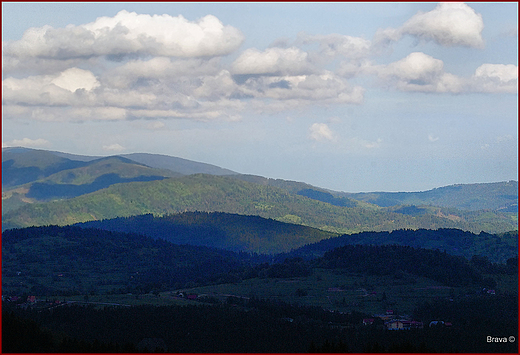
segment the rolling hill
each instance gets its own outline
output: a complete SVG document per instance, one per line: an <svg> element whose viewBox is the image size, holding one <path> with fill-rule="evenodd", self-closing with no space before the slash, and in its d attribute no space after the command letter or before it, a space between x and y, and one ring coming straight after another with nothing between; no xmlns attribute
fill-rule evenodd
<svg viewBox="0 0 520 355"><path fill-rule="evenodd" d="M2 148L2 213L18 208L28 203L44 202L75 197L102 189L114 184L127 182L160 180L164 178L199 173L220 175L237 174L232 171L211 165L174 157L154 154L128 154L123 156L98 157L77 155L59 152L21 148Z"/></svg>
<svg viewBox="0 0 520 355"><path fill-rule="evenodd" d="M97 159L86 162L77 162L58 159L60 167L75 167L60 170L54 173L18 186L3 188L2 195L2 213L18 208L28 203L44 202L75 197L102 189L117 183L123 183L137 181L148 181L159 180L169 177L181 175L167 170L154 169L125 158L115 156ZM24 170L13 163L7 174L14 171L20 172ZM20 161L15 161L19 165Z"/></svg>
<svg viewBox="0 0 520 355"><path fill-rule="evenodd" d="M277 255L274 259L282 262L287 258L301 257L308 259L319 257L332 249L349 245L399 245L411 247L445 251L452 255L464 257L469 260L475 255L484 257L495 263L505 263L509 259L518 256L518 232L509 232L496 235L483 232L477 234L457 229L437 229L399 230L376 232L364 232L347 235L339 235L304 226L281 222L256 216L248 216L218 212L187 212L155 218L152 214L80 223L75 225L84 228L93 228L117 232L135 233L166 240L175 244L185 244L210 247L240 252Z"/></svg>
<svg viewBox="0 0 520 355"><path fill-rule="evenodd" d="M507 260L518 256L518 231L505 233L496 235L483 232L477 234L457 229L441 229L435 230L419 229L417 230L400 230L377 232L364 232L325 239L318 242L306 245L281 256L281 258L292 257L302 257L308 259L322 256L327 252L336 248L351 245L398 245L445 251L451 255L462 256L469 260L475 255L484 257L494 263L506 263Z"/></svg>
<svg viewBox="0 0 520 355"><path fill-rule="evenodd" d="M76 294L96 292L134 292L147 293L153 288L178 287L196 280L215 281L241 266L242 262L238 254L227 251L187 245L175 245L166 241L135 234L122 233L68 226L63 227L49 226L10 230L2 233L2 290L8 294L22 294L27 291L37 295Z"/></svg>
<svg viewBox="0 0 520 355"><path fill-rule="evenodd" d="M503 232L517 229L517 182L450 186L418 193L385 193L351 194L323 189L305 183L241 174L211 165L163 155L138 153L103 158L24 148L3 148L2 153L2 228L57 224L61 225L96 220L147 214L161 215L189 211L223 212L264 217L339 233L392 230L406 228L457 228L478 233L482 230L491 233Z"/></svg>
<svg viewBox="0 0 520 355"><path fill-rule="evenodd" d="M164 215L188 211L223 212L259 216L312 227L339 233L351 233L369 230L377 231L410 228L414 229L423 228L435 229L440 228L456 228L473 231L503 232L517 228L515 222L511 215L487 212L485 216L476 212L462 217L451 214L443 215L439 209L415 216L394 212L381 208L365 208L365 203L358 202L356 207L344 207L290 193L284 189L242 181L232 177L199 174L148 182L135 182L113 185L105 189L70 199L40 204L27 205L3 215L3 229L54 224L63 225L89 221L144 214Z"/></svg>

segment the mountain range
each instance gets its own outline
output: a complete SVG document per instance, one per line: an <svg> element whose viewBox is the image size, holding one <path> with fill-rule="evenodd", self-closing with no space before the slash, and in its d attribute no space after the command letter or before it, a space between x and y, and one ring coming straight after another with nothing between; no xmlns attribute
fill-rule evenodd
<svg viewBox="0 0 520 355"><path fill-rule="evenodd" d="M390 193L378 192L358 194L332 191L299 182L242 174L212 165L169 156L152 154L131 154L107 157L95 157L24 148L3 148L2 153L2 229L54 224L65 225L90 221L149 214L160 216L190 211L221 212L270 218L282 222L304 225L335 233L352 233L364 231L388 231L405 228L418 229L456 228L473 232L499 233L517 229L518 182L514 181L486 184L454 185L423 192L409 193Z"/></svg>

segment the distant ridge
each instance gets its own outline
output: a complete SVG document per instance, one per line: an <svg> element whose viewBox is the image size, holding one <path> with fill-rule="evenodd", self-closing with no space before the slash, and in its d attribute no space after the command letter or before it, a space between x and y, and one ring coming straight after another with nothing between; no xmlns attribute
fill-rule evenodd
<svg viewBox="0 0 520 355"><path fill-rule="evenodd" d="M518 181L511 180L502 182L465 184L458 184L441 187L426 191L416 192L378 192L356 193L339 193L338 195L374 204L383 207L387 207L399 205L428 205L457 208L463 210L481 210L486 209L495 210L499 210L503 212L518 212Z"/></svg>
<svg viewBox="0 0 520 355"><path fill-rule="evenodd" d="M119 155L125 157L139 163L141 163L153 168L166 169L186 175L189 175L201 173L213 175L235 175L239 173L210 164L197 162L181 158L166 155L143 153L133 153L129 154Z"/></svg>
<svg viewBox="0 0 520 355"><path fill-rule="evenodd" d="M159 154L143 153L118 154L110 156L94 156L80 155L61 152L19 147L2 148L2 162L7 160L18 154L44 154L79 162L88 162L99 159L117 156L129 159L137 163L145 165L152 168L161 169L165 169L185 175L197 174L200 173L212 175L236 175L240 173L210 164L198 162L182 158Z"/></svg>

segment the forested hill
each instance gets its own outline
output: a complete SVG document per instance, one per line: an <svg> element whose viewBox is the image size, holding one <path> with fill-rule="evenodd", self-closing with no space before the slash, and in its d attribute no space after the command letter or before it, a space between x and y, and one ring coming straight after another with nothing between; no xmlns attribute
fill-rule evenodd
<svg viewBox="0 0 520 355"><path fill-rule="evenodd" d="M155 217L151 214L127 217L121 217L109 220L93 221L78 224L76 225L85 228L94 228L122 232L137 233L166 240L176 244L185 244L206 246L236 251L252 252L266 254L273 254L281 252L286 252L304 245L335 236L336 234L305 226L280 222L272 219L267 219L257 216L248 216L218 212L186 212L186 213Z"/></svg>
<svg viewBox="0 0 520 355"><path fill-rule="evenodd" d="M239 254L233 252L198 246L176 245L169 242L140 235L68 226L63 227L50 226L8 230L2 233L2 289L5 294L20 294L27 292L40 295L53 294L80 294L106 292L124 293L129 292L142 293L169 288L180 288L187 284L221 282L227 280L229 273L243 265Z"/></svg>
<svg viewBox="0 0 520 355"><path fill-rule="evenodd" d="M410 215L376 207L367 208L363 202L356 203L356 207L348 206L340 206L291 193L284 189L242 181L231 177L198 174L149 182L135 182L113 185L105 189L71 199L41 204L26 205L3 215L3 229L52 224L64 225L82 222L151 213L158 215L177 213L188 211L223 212L264 217L340 233L352 233L367 230L381 231L407 228L418 229L457 228L473 231L504 232L517 228L513 217L506 214L472 212L456 216L456 211L443 211L439 209L431 209L419 215Z"/></svg>
<svg viewBox="0 0 520 355"><path fill-rule="evenodd" d="M364 273L371 275L396 275L406 273L429 278L448 286L477 284L482 281L482 274L464 258L450 255L439 251L392 245L379 246L357 245L351 245L337 248L328 252L322 257L316 260L313 264L317 267L335 269L345 269L351 272Z"/></svg>
<svg viewBox="0 0 520 355"><path fill-rule="evenodd" d="M444 229L432 230L421 229L417 230L396 230L389 232L365 232L349 235L344 235L307 245L293 251L285 256L313 258L320 256L332 249L349 245L395 245L408 246L416 248L436 249L447 252L452 255L462 256L470 260L475 255L487 258L490 262L499 263L504 263L509 259L518 256L518 231L504 233L496 235L483 232L477 234L457 229Z"/></svg>

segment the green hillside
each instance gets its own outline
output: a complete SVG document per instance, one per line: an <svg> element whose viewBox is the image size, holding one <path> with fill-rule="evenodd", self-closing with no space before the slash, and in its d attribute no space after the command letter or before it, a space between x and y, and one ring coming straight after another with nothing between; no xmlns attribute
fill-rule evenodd
<svg viewBox="0 0 520 355"><path fill-rule="evenodd" d="M446 215L438 212L421 214L416 216L387 211L383 209L363 208L364 204L359 203L358 207L343 207L301 196L276 187L245 182L230 177L206 175L200 174L149 182L136 182L113 185L105 189L71 199L43 204L32 204L7 213L3 217L3 229L7 228L55 224L64 225L82 222L151 213L155 215L162 215L190 211L223 212L259 216L297 224L301 224L324 230L341 233L350 233L371 230L377 231L410 228L414 229L423 228L433 229L444 228L456 228L477 232L484 230L491 233L508 231L516 228L516 222L507 214L492 214L493 223L484 223L478 219L483 215L468 215L467 219L450 214Z"/></svg>
<svg viewBox="0 0 520 355"><path fill-rule="evenodd" d="M341 193L340 195L375 204L384 207L399 205L429 205L447 207L451 207L466 210L479 210L484 209L497 210L501 210L505 212L518 212L518 181L509 181L507 182L472 184L460 184L443 187L421 192L380 192L358 193Z"/></svg>
<svg viewBox="0 0 520 355"><path fill-rule="evenodd" d="M179 176L180 174L167 170L154 169L122 157L108 157L82 163L63 160L63 157L57 160L53 158L48 161L62 162L58 165L65 169L39 179L14 187L4 187L2 193L2 214L28 203L45 202L60 199L75 197L107 187L113 184L137 181L146 181L159 180L166 177ZM19 161L9 169L20 169L21 162ZM47 152L34 153L30 156L47 155ZM80 165L66 170L66 167ZM33 164L30 160L27 164ZM9 171L5 174L10 175Z"/></svg>

